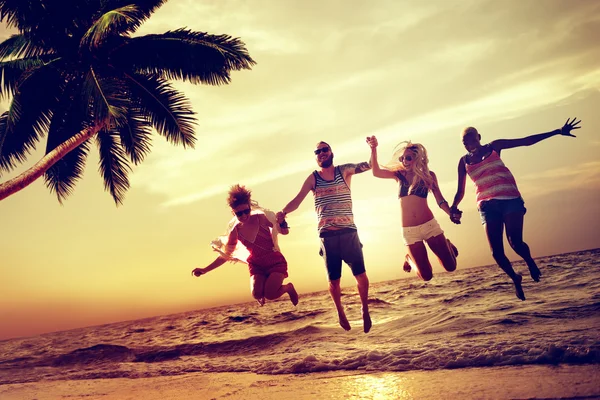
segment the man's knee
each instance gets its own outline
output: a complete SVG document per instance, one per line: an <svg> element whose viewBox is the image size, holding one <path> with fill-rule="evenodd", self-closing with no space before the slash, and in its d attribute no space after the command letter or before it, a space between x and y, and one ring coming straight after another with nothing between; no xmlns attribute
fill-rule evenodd
<svg viewBox="0 0 600 400"><path fill-rule="evenodd" d="M354 276L359 286L369 285L369 280L367 275L366 272L364 272Z"/></svg>

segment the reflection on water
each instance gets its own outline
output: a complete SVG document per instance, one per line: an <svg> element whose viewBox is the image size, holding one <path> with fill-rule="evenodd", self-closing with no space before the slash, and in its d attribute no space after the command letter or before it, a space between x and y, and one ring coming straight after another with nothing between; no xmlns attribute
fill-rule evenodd
<svg viewBox="0 0 600 400"><path fill-rule="evenodd" d="M410 393L406 384L407 378L399 376L399 374L384 373L376 375L360 375L350 376L345 379L340 381L342 392L348 393L348 399L355 399L386 400L392 399L405 400L414 399L414 396Z"/></svg>

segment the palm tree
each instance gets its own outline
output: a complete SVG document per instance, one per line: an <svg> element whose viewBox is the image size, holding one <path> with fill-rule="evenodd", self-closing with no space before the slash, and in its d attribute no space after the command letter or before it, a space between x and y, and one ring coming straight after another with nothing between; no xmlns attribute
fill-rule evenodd
<svg viewBox="0 0 600 400"><path fill-rule="evenodd" d="M165 0L0 0L0 20L19 31L0 44L1 96L12 99L8 110L0 116L0 173L10 171L24 161L42 137L46 137L46 155L31 168L19 176L0 185L0 200L25 187L44 174L47 188L56 193L60 203L72 192L76 182L82 175L91 140L95 136L100 155L100 170L105 186L117 205L122 204L129 182L130 163L139 164L149 152L153 129L173 144L192 148L196 140L193 129L196 120L188 99L170 84L171 79L212 85L229 84L231 71L249 69L255 64L241 40L225 35L215 35L183 29L135 37L131 35Z"/></svg>

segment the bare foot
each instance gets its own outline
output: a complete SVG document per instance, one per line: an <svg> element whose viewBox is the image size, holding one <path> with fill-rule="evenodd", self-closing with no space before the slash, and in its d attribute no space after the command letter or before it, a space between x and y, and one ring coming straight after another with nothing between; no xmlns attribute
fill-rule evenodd
<svg viewBox="0 0 600 400"><path fill-rule="evenodd" d="M403 270L408 273L412 272L411 271L411 266L409 260L409 256L407 253L403 267Z"/></svg>
<svg viewBox="0 0 600 400"><path fill-rule="evenodd" d="M259 305L262 306L265 304L265 298L263 297L264 298L256 299Z"/></svg>
<svg viewBox="0 0 600 400"><path fill-rule="evenodd" d="M342 313L343 314L338 314L339 319L339 323L342 328L347 331L351 330L351 326L348 320L347 319L346 315Z"/></svg>
<svg viewBox="0 0 600 400"><path fill-rule="evenodd" d="M520 274L516 274L514 280L513 278L513 282L515 286L516 297L523 301L526 300L521 284L522 280L522 278Z"/></svg>
<svg viewBox="0 0 600 400"><path fill-rule="evenodd" d="M459 253L457 248L451 243L449 239L447 239L447 242L450 248L453 252L455 257L458 257Z"/></svg>
<svg viewBox="0 0 600 400"><path fill-rule="evenodd" d="M364 310L362 311L363 323L364 333L368 333L370 330L372 326L372 323L368 309L365 312Z"/></svg>
<svg viewBox="0 0 600 400"><path fill-rule="evenodd" d="M292 283L288 283L288 290L287 292L293 305L295 306L297 305L299 300L298 295Z"/></svg>
<svg viewBox="0 0 600 400"><path fill-rule="evenodd" d="M528 265L529 270L532 278L535 282L539 282L542 275L541 271L539 269L535 263L531 264L533 265Z"/></svg>

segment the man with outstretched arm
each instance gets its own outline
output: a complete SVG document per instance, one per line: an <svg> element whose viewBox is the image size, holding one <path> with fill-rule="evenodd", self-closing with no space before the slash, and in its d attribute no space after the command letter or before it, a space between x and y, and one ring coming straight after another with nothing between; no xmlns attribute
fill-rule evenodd
<svg viewBox="0 0 600 400"><path fill-rule="evenodd" d="M356 164L333 165L334 156L329 145L321 140L314 151L319 169L312 172L304 182L299 192L278 214L278 220L283 220L287 214L296 210L311 190L314 194L315 208L318 219L318 230L321 241L320 254L323 258L327 269L329 284L329 291L338 313L340 326L347 331L351 328L341 303L340 281L343 261L350 267L356 280L362 307L363 328L365 333L370 331L372 324L369 313L368 302L369 281L365 269L362 247L353 218L350 184L353 175L367 171L372 167L367 161Z"/></svg>

